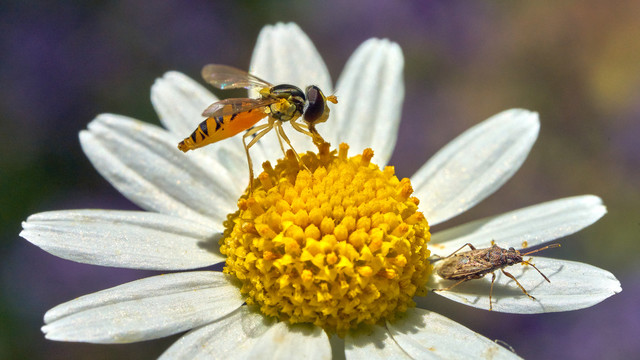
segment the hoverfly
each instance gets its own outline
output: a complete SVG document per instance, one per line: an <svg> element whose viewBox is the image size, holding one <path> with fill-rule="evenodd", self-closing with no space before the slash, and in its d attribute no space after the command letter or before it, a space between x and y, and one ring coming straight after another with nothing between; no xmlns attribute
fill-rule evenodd
<svg viewBox="0 0 640 360"><path fill-rule="evenodd" d="M274 85L242 70L227 65L209 64L202 69L202 78L215 87L223 90L241 88L258 90L260 98L232 98L219 101L206 108L202 115L208 118L201 122L191 135L178 144L178 149L185 152L225 139L247 130L242 139L248 161L250 178L249 189L253 191L253 167L249 150L260 138L274 128L281 148L284 154L283 138L293 152L301 165L300 157L292 146L282 127L283 122L289 121L294 129L312 138L315 144L324 142L314 125L327 121L330 111L326 101L337 104L336 95L325 96L317 86L313 85L306 87L306 96L299 87L286 84ZM262 125L254 126L257 122L268 116L268 123ZM296 122L301 116L304 122ZM247 138L254 136L247 144Z"/></svg>
<svg viewBox="0 0 640 360"><path fill-rule="evenodd" d="M472 244L468 243L443 259L443 263L437 268L437 274L445 280L459 280L448 288L434 289L434 291L443 291L450 290L460 284L470 280L479 279L490 273L492 274L491 286L489 296L490 312L492 309L492 297L493 285L496 277L494 271L501 270L503 274L515 281L515 282L525 295L534 300L536 299L529 294L513 275L503 269L506 267L520 263L526 264L532 266L547 282L551 282L535 265L522 258L524 256L541 251L546 249L561 246L558 244L552 244L539 249L523 253L511 247L507 249L502 248L492 242L491 248L476 249ZM472 250L457 253L467 245Z"/></svg>

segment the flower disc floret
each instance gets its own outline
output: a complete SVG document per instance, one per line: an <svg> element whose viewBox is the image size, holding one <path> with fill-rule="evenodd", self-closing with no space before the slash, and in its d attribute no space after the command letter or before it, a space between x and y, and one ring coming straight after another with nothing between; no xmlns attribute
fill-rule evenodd
<svg viewBox="0 0 640 360"><path fill-rule="evenodd" d="M330 332L341 334L361 323L373 324L382 319L393 319L395 314L415 305L412 296L426 294L425 284L433 269L427 259L430 253L426 245L430 238L428 223L418 208L418 199L410 196L413 192L409 179L398 180L392 167L381 169L370 162L374 152L368 148L359 156L347 158L348 146L343 143L338 151L329 151L329 144L320 145L318 154L310 152L300 157L308 170L302 169L291 151L273 168L268 162L264 164L264 172L257 178L252 196L245 196L238 201L238 211L228 216L225 233L220 241L221 252L227 256L224 271L237 277L242 283L241 292L245 295L247 304L257 304L264 314L292 323L312 323Z"/></svg>

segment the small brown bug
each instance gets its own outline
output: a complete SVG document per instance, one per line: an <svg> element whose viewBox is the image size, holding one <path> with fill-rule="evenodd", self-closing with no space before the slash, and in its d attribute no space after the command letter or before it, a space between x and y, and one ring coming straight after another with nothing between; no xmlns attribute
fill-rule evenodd
<svg viewBox="0 0 640 360"><path fill-rule="evenodd" d="M499 269L503 272L502 273L512 279L527 296L534 300L536 299L529 294L513 275L504 270L505 267L520 263L526 264L532 266L547 282L551 282L537 267L528 261L524 260L523 256L538 252L546 249L561 246L558 244L552 244L539 249L524 253L521 253L512 247L508 249L501 248L492 242L492 246L488 248L476 249L472 244L467 243L447 257L443 258L443 263L437 268L437 274L444 279L449 280L459 280L448 288L438 289L434 289L434 291L442 291L449 290L460 284L470 280L479 279L490 273L492 274L490 293L489 298L491 312L492 308L492 297L493 285L496 277L494 272ZM470 246L471 250L456 254L466 246Z"/></svg>

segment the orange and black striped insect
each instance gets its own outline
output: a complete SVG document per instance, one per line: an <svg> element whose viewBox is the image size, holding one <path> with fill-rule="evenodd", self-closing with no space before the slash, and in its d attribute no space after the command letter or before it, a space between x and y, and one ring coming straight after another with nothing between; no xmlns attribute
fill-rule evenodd
<svg viewBox="0 0 640 360"><path fill-rule="evenodd" d="M535 265L522 258L524 256L541 251L546 249L561 246L558 244L552 244L539 249L523 253L511 247L507 249L502 248L492 242L491 248L476 249L472 244L468 243L443 259L443 263L437 267L437 274L442 278L446 280L457 280L457 282L448 287L440 289L434 289L434 291L444 291L449 290L467 281L481 278L490 273L492 274L491 286L489 296L490 312L492 309L492 297L493 285L496 277L494 271L501 270L503 274L515 281L516 285L530 298L536 300L524 288L513 275L503 269L506 267L520 263L526 264L532 266L547 282L551 282ZM471 250L458 253L467 245Z"/></svg>
<svg viewBox="0 0 640 360"><path fill-rule="evenodd" d="M282 127L283 122L289 121L294 129L312 138L315 144L325 142L316 129L315 125L326 121L330 112L327 102L338 103L335 96L325 96L316 85L306 87L306 94L298 87L286 84L274 85L242 70L224 65L210 64L203 67L202 74L205 81L220 89L236 89L241 88L258 90L260 98L232 98L219 101L211 105L201 114L208 118L201 122L191 135L178 144L178 149L185 152L231 137L247 129L242 138L248 162L250 179L249 188L252 193L253 175L253 168L249 150L258 140L275 127L281 149L284 153L283 139L293 151L300 163L300 157L292 146ZM268 123L262 125L254 126L257 122L268 116ZM301 116L304 122L296 122ZM253 137L247 144L246 138Z"/></svg>

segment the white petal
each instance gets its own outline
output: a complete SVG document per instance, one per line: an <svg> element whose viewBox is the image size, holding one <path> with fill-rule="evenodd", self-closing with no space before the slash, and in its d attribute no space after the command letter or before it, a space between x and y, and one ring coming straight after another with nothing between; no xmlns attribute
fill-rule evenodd
<svg viewBox="0 0 640 360"><path fill-rule="evenodd" d="M317 85L327 94L332 93L331 79L327 68L322 58L310 39L295 23L278 23L271 26L265 26L260 33L251 60L250 73L274 84L291 84L299 87L304 90L307 85Z"/></svg>
<svg viewBox="0 0 640 360"><path fill-rule="evenodd" d="M375 152L374 161L382 166L386 165L395 147L405 91L403 77L404 60L401 48L396 43L383 39L370 39L363 43L350 58L336 86L339 103L334 106L327 124L319 126L320 134L328 133L327 140L334 145L344 142L349 144L352 154L360 153L366 148L372 148Z"/></svg>
<svg viewBox="0 0 640 360"><path fill-rule="evenodd" d="M168 349L160 358L165 360L174 359L183 359L187 360L196 359L250 359L249 354L259 338L273 325L274 321L256 312L250 311L247 306L243 306L231 314L215 322L192 331L183 336Z"/></svg>
<svg viewBox="0 0 640 360"><path fill-rule="evenodd" d="M517 355L483 336L445 317L434 312L415 308L409 310L396 321L387 324L390 334L403 351L413 359L425 359L429 358L446 359L470 359L474 358L491 359L519 359Z"/></svg>
<svg viewBox="0 0 640 360"><path fill-rule="evenodd" d="M206 118L201 115L204 109L216 101L216 97L195 81L180 72L166 72L163 77L156 80L151 90L151 100L163 125L178 136L176 140L181 140L191 135L196 128ZM247 162L241 135L239 135L196 150L195 152L208 156L228 170L229 176L233 177L242 191L248 182L248 175ZM259 173L264 158L258 152L253 158L255 171ZM192 151L186 156L192 156Z"/></svg>
<svg viewBox="0 0 640 360"><path fill-rule="evenodd" d="M47 339L62 341L74 341L96 343L128 343L163 337L197 327L214 321L230 313L242 305L243 300L236 285L232 284L226 276L218 272L189 272L169 274L147 278L81 297L53 308L45 314L45 325L42 329Z"/></svg>
<svg viewBox="0 0 640 360"><path fill-rule="evenodd" d="M300 324L290 325L283 322L279 322L273 326L264 334L257 341L247 359L331 359L331 348L328 336L322 329L316 326L304 324Z"/></svg>
<svg viewBox="0 0 640 360"><path fill-rule="evenodd" d="M24 222L21 236L49 253L68 260L97 265L127 268L158 270L175 270L199 268L224 261L224 257L219 253L217 242L223 227L212 228L196 223L170 216L155 213L130 211L82 210L69 211L55 211L36 214L31 216Z"/></svg>
<svg viewBox="0 0 640 360"><path fill-rule="evenodd" d="M356 330L350 331L345 338L345 348L346 358L350 360L371 360L402 359L413 360L408 354L403 351L401 347L397 344L384 327L378 326L368 326L362 325Z"/></svg>
<svg viewBox="0 0 640 360"><path fill-rule="evenodd" d="M332 94L332 84L328 70L322 58L307 35L294 23L278 23L272 26L265 26L260 33L251 59L250 72L255 75L275 85L282 84L291 84L299 87L304 91L307 86L316 85L327 95ZM273 131L261 139L255 147L254 152L266 154L266 159L273 160L283 157L274 131ZM297 152L302 153L308 150L317 150L309 137L296 131L290 125L285 125L285 131ZM253 98L258 94L251 93Z"/></svg>
<svg viewBox="0 0 640 360"><path fill-rule="evenodd" d="M430 224L435 225L459 214L470 208L494 192L512 176L524 161L537 137L539 129L538 114L523 109L511 109L498 114L464 132L434 155L411 179L415 190L414 195L421 200L420 206Z"/></svg>
<svg viewBox="0 0 640 360"><path fill-rule="evenodd" d="M184 137L188 136L204 118L201 115L204 109L218 100L213 94L195 81L187 76L179 72L172 71L165 73L163 77L156 80L151 89L151 100L162 124L173 133L180 135Z"/></svg>
<svg viewBox="0 0 640 360"><path fill-rule="evenodd" d="M227 214L234 211L236 202L243 186L238 183L230 173L235 169L229 169L197 152L183 153L176 148L177 141L167 132L154 126L122 116L102 114L89 124L88 129L80 133L81 144L85 153L99 172L124 195L144 209L193 220L206 224L219 223L225 220Z"/></svg>
<svg viewBox="0 0 640 360"><path fill-rule="evenodd" d="M606 208L599 197L591 195L586 195L555 200L472 222L433 234L430 245L435 253L441 256L447 256L465 244L470 243L479 248L490 247L492 239L498 245L505 248L512 247L518 249L536 246L546 242L572 234L590 225L602 217L606 212Z"/></svg>
<svg viewBox="0 0 640 360"><path fill-rule="evenodd" d="M566 311L581 309L592 306L621 291L620 282L608 271L583 263L540 257L533 257L532 263L544 274L550 279L549 283L534 269L530 266L514 265L504 269L512 274L530 295L535 296L535 300L528 297L519 289L512 279L497 271L492 297L494 311L527 314ZM489 299L491 275L487 275L482 279L468 281L448 291L439 291L435 293L455 301L478 308L489 309ZM434 275L428 287L435 288L443 288L452 285L454 281L444 281Z"/></svg>

